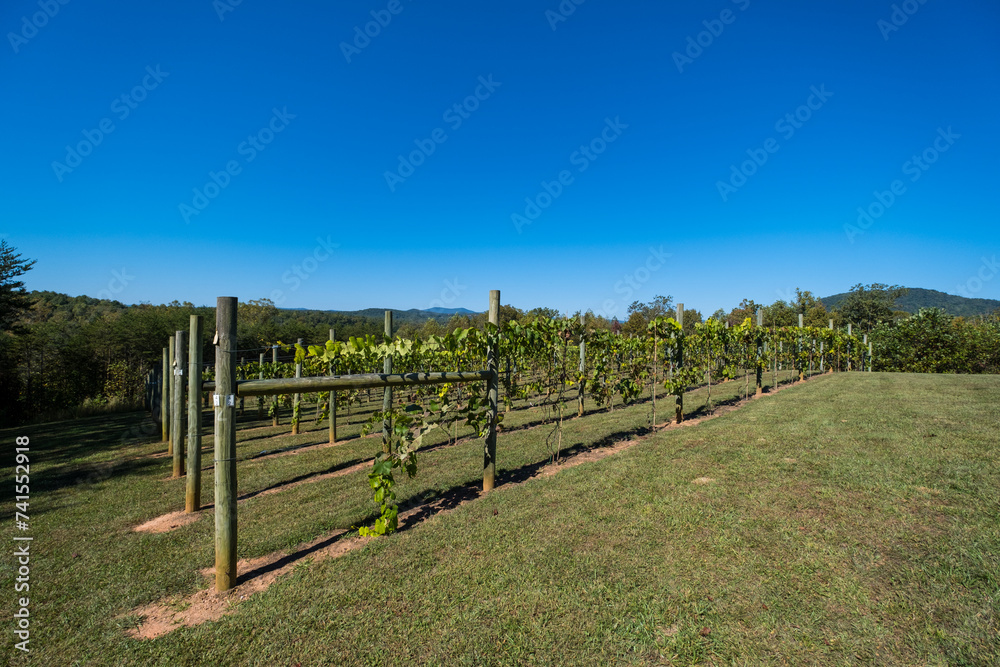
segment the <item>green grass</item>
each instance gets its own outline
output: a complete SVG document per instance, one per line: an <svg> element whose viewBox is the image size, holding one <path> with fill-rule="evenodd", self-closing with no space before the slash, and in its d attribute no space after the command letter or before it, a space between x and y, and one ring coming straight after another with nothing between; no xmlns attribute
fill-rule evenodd
<svg viewBox="0 0 1000 667"><path fill-rule="evenodd" d="M540 409L511 411L498 441L499 487L491 494L335 559L301 565L221 620L143 642L127 637L131 610L150 602L189 594L212 584L197 572L214 562L212 512L168 534L136 534L132 526L183 506L183 480L169 480L170 460L148 456L164 447L153 441L119 441L142 416L119 415L2 431L10 452L15 434L32 437L32 662L39 664L736 664L1000 665L1000 468L996 434L1000 381L997 377L860 374L824 375L693 427L648 434L649 402L565 421L563 443L569 454L640 436L640 444L614 456L520 483L549 459ZM364 470L248 499L239 504L239 557L259 557L374 518ZM247 458L260 452L325 441L325 424L297 436L266 437L288 429L267 427L239 433L239 493L243 495L368 459L380 448L376 439L351 438L333 448L306 450L292 456ZM457 492L481 480L482 442L471 440L421 453L419 477L398 483L403 505ZM713 401L735 397L742 382L713 386ZM688 414L703 413L703 389L686 398ZM2 587L14 599L10 557L3 560ZM673 405L658 401L658 420L664 422ZM204 499L211 502L212 474L206 470ZM14 510L8 501L0 512L9 524Z"/></svg>

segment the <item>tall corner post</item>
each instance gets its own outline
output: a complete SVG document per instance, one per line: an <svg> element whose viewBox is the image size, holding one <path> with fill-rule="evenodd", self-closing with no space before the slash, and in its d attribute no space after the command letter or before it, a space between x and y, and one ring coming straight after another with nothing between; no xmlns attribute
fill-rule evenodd
<svg viewBox="0 0 1000 667"><path fill-rule="evenodd" d="M215 537L216 557L215 562L216 590L222 592L233 588L237 581L237 514L236 499L237 483L235 453L235 402L236 386L235 369L237 314L237 297L217 297L216 393L218 404L215 410Z"/></svg>
<svg viewBox="0 0 1000 667"><path fill-rule="evenodd" d="M203 316L191 315L189 329L188 369L188 424L186 488L185 499L185 512L190 513L200 510L201 502L201 448L202 432L200 400L202 380L201 376L203 335Z"/></svg>
<svg viewBox="0 0 1000 667"><path fill-rule="evenodd" d="M185 429L184 420L186 413L184 406L184 397L185 385L184 380L186 361L186 331L178 330L174 337L175 352L172 372L171 415L172 471L172 478L178 478L184 475L185 443Z"/></svg>
<svg viewBox="0 0 1000 667"><path fill-rule="evenodd" d="M495 488L496 468L496 453L499 385L499 316L500 290L490 290L489 298L488 323L489 321L488 334L489 345L487 353L487 369L490 373L487 390L489 416L488 417L488 429L484 453L483 491L487 492Z"/></svg>

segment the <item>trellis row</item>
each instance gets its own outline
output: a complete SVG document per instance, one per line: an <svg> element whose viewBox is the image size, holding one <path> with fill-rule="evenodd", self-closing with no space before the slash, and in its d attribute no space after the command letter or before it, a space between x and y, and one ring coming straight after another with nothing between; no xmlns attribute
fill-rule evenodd
<svg viewBox="0 0 1000 667"><path fill-rule="evenodd" d="M189 383L188 418L189 431L185 511L194 512L200 510L200 415L198 393L212 390L215 395L214 425L215 501L216 590L223 591L233 588L237 581L236 552L236 490L237 484L236 463L235 414L237 397L293 394L383 387L390 406L392 388L448 383L486 382L489 408L483 467L483 489L488 492L494 488L496 472L496 432L498 405L498 337L491 338L486 369L477 371L408 373L391 374L391 360L386 360L385 373L354 375L245 380L237 381L235 364L237 298L220 296L217 301L216 379L213 383L200 381L202 331L201 318L192 317L190 333L191 362L188 366ZM179 397L184 391L179 382L171 382L174 411L172 449L175 477L184 465L183 439L178 436L182 430ZM489 294L489 323L499 325L499 291L495 290ZM181 368L184 362L182 348L185 332L177 332L175 362ZM391 312L386 312L386 330L391 336ZM331 438L335 439L335 432L331 426ZM163 379L178 377L170 374Z"/></svg>

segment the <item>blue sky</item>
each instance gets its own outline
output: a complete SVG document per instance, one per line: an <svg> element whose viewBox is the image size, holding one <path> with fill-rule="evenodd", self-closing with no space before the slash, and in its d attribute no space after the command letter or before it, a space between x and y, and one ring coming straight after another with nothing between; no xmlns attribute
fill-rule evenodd
<svg viewBox="0 0 1000 667"><path fill-rule="evenodd" d="M162 3L11 0L0 7L0 79L5 159L0 160L0 235L38 264L26 277L28 288L110 297L126 303L184 301L211 305L219 295L275 299L280 306L330 309L458 307L485 310L488 289L501 289L503 303L623 315L629 303L666 293L707 314L749 298L768 304L800 287L821 295L845 291L856 282L885 282L1000 299L995 256L1000 248L996 111L1000 97L1000 5L985 0L809 3L750 0L663 3L596 0L488 3L418 0L271 3L200 0Z"/></svg>

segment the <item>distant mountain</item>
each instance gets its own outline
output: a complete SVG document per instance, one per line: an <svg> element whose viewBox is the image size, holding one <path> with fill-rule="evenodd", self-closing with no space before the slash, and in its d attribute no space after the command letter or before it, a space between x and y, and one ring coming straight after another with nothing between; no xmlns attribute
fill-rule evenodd
<svg viewBox="0 0 1000 667"><path fill-rule="evenodd" d="M478 314L474 311L463 308L451 308L436 307L425 309L425 312L453 315L456 314L469 315Z"/></svg>
<svg viewBox="0 0 1000 667"><path fill-rule="evenodd" d="M953 315L967 317L983 315L989 315L1000 308L1000 300L961 297L934 290L919 288L909 288L909 292L895 302L896 309L910 313L916 313L922 308L940 308ZM831 310L837 308L847 297L849 293L843 293L821 298L824 305Z"/></svg>
<svg viewBox="0 0 1000 667"><path fill-rule="evenodd" d="M449 308L435 307L427 309L412 309L404 310L384 308L370 308L350 311L338 310L323 310L300 308L280 309L283 310L296 311L314 316L323 313L335 313L340 316L351 318L374 320L379 322L383 321L385 311L390 309L393 313L393 321L395 326L405 323L411 323L422 326L428 319L433 319L443 324L448 322L455 315L473 315L477 312L462 308Z"/></svg>

